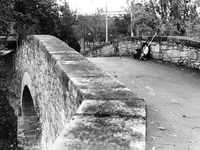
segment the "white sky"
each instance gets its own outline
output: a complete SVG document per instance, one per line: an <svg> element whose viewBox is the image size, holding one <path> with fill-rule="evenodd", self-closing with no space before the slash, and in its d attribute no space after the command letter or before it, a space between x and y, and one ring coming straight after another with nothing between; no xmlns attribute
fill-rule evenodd
<svg viewBox="0 0 200 150"><path fill-rule="evenodd" d="M69 5L72 10L77 9L78 9L78 13L84 13L82 14L88 13L86 14L97 12L97 8L104 8L105 10L106 6L106 0L66 0L69 4ZM123 11L123 8L121 7L125 7L127 6L126 4L126 0L107 0L107 3L108 11Z"/></svg>
<svg viewBox="0 0 200 150"><path fill-rule="evenodd" d="M68 2L71 9L74 10L78 10L78 13L85 14L90 14L96 12L97 12L97 8L104 8L105 11L106 5L106 1L107 1L107 4L108 12L111 11L124 11L124 6L125 8L127 7L126 0L58 0L56 1L66 1ZM200 6L198 9L198 12L200 12ZM138 0L140 1L142 0Z"/></svg>

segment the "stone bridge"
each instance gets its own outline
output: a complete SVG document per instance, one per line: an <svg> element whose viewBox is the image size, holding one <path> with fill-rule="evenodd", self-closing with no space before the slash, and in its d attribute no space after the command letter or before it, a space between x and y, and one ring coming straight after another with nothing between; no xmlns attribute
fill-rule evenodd
<svg viewBox="0 0 200 150"><path fill-rule="evenodd" d="M1 57L1 68L4 72L4 76L1 76L1 93L5 93L3 99L7 99L14 110L11 114L13 119L17 116L18 120L18 129L14 126L9 126L11 129L16 128L12 131L14 139L16 136L16 130L18 135L18 146L24 149L60 150L69 149L88 149L103 149L107 150L116 149L134 149L145 150L146 126L146 106L144 100L139 98L121 83L107 73L98 68L81 55L72 49L66 44L53 36L41 35L29 36L21 43L19 49ZM11 141L8 145L9 149L15 149L16 142ZM7 121L12 123L14 119ZM9 140L5 138L0 140ZM4 132L1 128L0 132Z"/></svg>
<svg viewBox="0 0 200 150"><path fill-rule="evenodd" d="M107 150L116 149L132 149L145 150L146 128L146 118L147 114L144 100L136 96L137 94L131 91L117 80L97 67L87 59L72 49L66 44L53 36L43 35L35 35L29 36L23 41L18 49L7 54L0 56L0 92L1 104L0 119L6 123L0 123L0 134L4 136L0 140L0 147L7 142L9 149L15 149L17 144L16 139L18 134L18 146L23 148L48 150L81 149L103 149ZM176 37L163 37L154 39L152 46L152 54L153 58L171 62L199 69L200 59L199 42L192 39ZM129 38L120 41L119 46L121 55L129 56L132 50L136 48L141 40L146 40L139 38ZM112 45L107 45L99 53L103 56L110 56L112 53ZM16 118L18 118L18 129L16 126ZM2 116L10 119L2 119ZM11 141L9 135L13 137ZM10 132L4 132L5 130Z"/></svg>

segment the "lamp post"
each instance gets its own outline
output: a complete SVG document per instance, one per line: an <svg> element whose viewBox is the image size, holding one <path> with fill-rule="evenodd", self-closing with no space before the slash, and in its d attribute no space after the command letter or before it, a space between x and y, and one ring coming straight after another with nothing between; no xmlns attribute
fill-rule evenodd
<svg viewBox="0 0 200 150"><path fill-rule="evenodd" d="M106 42L108 42L108 22L107 9L107 0L106 1Z"/></svg>
<svg viewBox="0 0 200 150"><path fill-rule="evenodd" d="M130 8L131 20L131 37L133 37L133 26L132 28L133 19L132 8Z"/></svg>
<svg viewBox="0 0 200 150"><path fill-rule="evenodd" d="M132 4L130 0L130 7L129 5L131 19L131 37L133 37L133 26L132 28L133 19L132 8Z"/></svg>
<svg viewBox="0 0 200 150"><path fill-rule="evenodd" d="M89 44L88 45L90 51L91 46L90 48L91 38L90 36L91 34L89 31L88 36L88 40Z"/></svg>

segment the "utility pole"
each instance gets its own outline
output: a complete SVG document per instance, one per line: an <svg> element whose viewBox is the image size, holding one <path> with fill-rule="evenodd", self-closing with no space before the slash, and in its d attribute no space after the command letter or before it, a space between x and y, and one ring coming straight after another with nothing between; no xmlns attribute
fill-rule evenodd
<svg viewBox="0 0 200 150"><path fill-rule="evenodd" d="M133 37L133 26L132 28L133 19L132 8L132 4L130 2L130 6L129 10L130 8L131 21L131 37Z"/></svg>
<svg viewBox="0 0 200 150"><path fill-rule="evenodd" d="M108 22L107 9L107 0L106 1L106 42L108 42Z"/></svg>
<svg viewBox="0 0 200 150"><path fill-rule="evenodd" d="M132 28L133 18L132 9L129 10L131 10L130 14L131 12L131 37L133 37L133 26Z"/></svg>

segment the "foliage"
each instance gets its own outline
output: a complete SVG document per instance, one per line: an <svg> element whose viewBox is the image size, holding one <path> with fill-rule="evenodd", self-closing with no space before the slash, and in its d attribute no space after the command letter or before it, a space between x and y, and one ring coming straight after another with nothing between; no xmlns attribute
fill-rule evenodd
<svg viewBox="0 0 200 150"><path fill-rule="evenodd" d="M200 18L195 18L195 19L191 21L187 21L186 24L186 32L188 37L199 38L200 40Z"/></svg>
<svg viewBox="0 0 200 150"><path fill-rule="evenodd" d="M187 23L188 21L192 21L196 18L198 17L196 10L196 7L191 0L160 0L156 2L153 3L152 0L151 1L151 6L152 10L158 17L161 21L162 26L161 24L160 32L169 35L178 35L182 36L187 35L186 29L188 24Z"/></svg>
<svg viewBox="0 0 200 150"><path fill-rule="evenodd" d="M104 17L106 16L100 14L100 12L95 13L90 15L79 15L77 19L77 23L74 27L74 28L76 31L76 35L78 39L80 39L82 38L89 42L93 42L93 43L98 41L99 42L105 40L104 36L105 34L105 21Z"/></svg>
<svg viewBox="0 0 200 150"><path fill-rule="evenodd" d="M130 14L126 14L124 15L123 15L119 17L115 17L114 24L116 26L116 30L118 34L122 36L126 36L129 35L130 31L129 30L129 26L131 22L131 19Z"/></svg>
<svg viewBox="0 0 200 150"><path fill-rule="evenodd" d="M66 2L64 5L60 7L60 13L61 11L60 19L57 26L56 31L57 29L57 36L62 40L68 43L69 46L73 48L77 51L80 52L80 46L77 41L74 34L73 27L77 22L76 12L70 11L69 5Z"/></svg>
<svg viewBox="0 0 200 150"><path fill-rule="evenodd" d="M128 13L124 15L115 19L115 25L117 28L118 33L122 35L130 35L131 29L132 27L132 30L135 36L147 35L151 35L156 32L157 28L159 24L159 20L150 10L149 5L144 5L140 3L136 3L134 0L132 1L127 1L128 8L124 10ZM132 13L132 16L129 14ZM131 16L132 18L132 23L131 20Z"/></svg>
<svg viewBox="0 0 200 150"><path fill-rule="evenodd" d="M20 41L26 36L30 34L48 34L53 35L68 43L73 48L80 52L80 45L76 42L82 38L89 42L98 42L105 41L106 28L105 23L105 16L99 8L96 13L89 15L81 15L77 16L77 11L71 11L67 2L63 6L59 6L54 0L0 0L0 34L7 34L11 24L15 22L14 28L19 35L19 39ZM109 40L116 38L130 35L131 29L135 35L139 36L146 35L153 35L156 31L161 35L174 35L196 37L200 38L200 19L196 10L200 3L198 0L149 0L143 3L136 0L127 0L127 6L126 10L127 14L108 18ZM132 23L131 20L131 15L132 17Z"/></svg>
<svg viewBox="0 0 200 150"><path fill-rule="evenodd" d="M135 0L127 0L127 7L125 10L127 11L127 15L131 13L132 13L132 23L130 26L130 20L126 20L123 18L117 18L116 26L118 31L119 32L124 34L125 30L130 32L131 25L135 36L136 35L138 36L145 35L152 35L156 32L157 32L161 35L177 35L182 36L199 37L200 28L199 25L199 18L198 14L196 10L197 6L200 6L200 2L197 0L149 0L142 3ZM118 25L120 21L124 25L122 26Z"/></svg>
<svg viewBox="0 0 200 150"><path fill-rule="evenodd" d="M11 21L12 22L14 19L13 4L14 3L10 0L0 0L1 7L0 10L0 34L6 34L8 31L8 27Z"/></svg>
<svg viewBox="0 0 200 150"><path fill-rule="evenodd" d="M80 47L74 37L74 35L72 27L75 22L76 18L76 15L70 9L68 3L66 3L62 6L60 6L53 0L0 0L0 5L2 6L0 10L0 23L1 29L0 27L1 34L7 34L7 30L9 29L9 25L13 22L15 23L14 28L19 35L19 41L20 41L26 36L30 34L48 34L53 35L68 43L70 47L76 48L77 51L80 51Z"/></svg>

